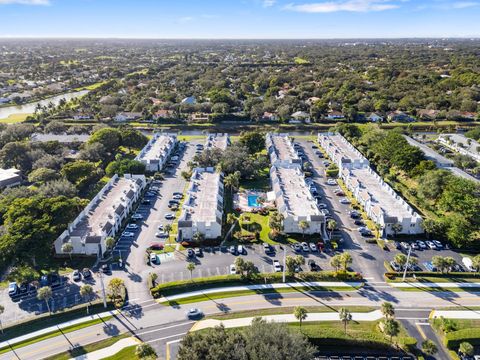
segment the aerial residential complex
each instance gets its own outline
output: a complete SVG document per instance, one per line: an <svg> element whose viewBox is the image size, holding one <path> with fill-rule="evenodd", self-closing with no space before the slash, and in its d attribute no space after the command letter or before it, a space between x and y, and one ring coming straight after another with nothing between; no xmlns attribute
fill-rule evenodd
<svg viewBox="0 0 480 360"><path fill-rule="evenodd" d="M272 166L288 166L292 164L296 164L296 165L301 167L302 161L295 150L292 142L288 134L276 134L268 133L266 136L266 145Z"/></svg>
<svg viewBox="0 0 480 360"><path fill-rule="evenodd" d="M279 212L284 217L283 222L284 232L288 233L325 234L325 218L318 208L314 199L304 178L304 174L298 166L293 165L289 167L285 166L272 166L270 172L272 188L275 195L275 203ZM299 222L306 221L308 225L307 229L302 229Z"/></svg>
<svg viewBox="0 0 480 360"><path fill-rule="evenodd" d="M353 194L356 199L363 207L367 214L382 230L384 235L392 235L396 233L407 234L414 234L423 233L421 216L402 198L376 173L370 168L368 160L360 153L344 138L340 134L318 134L319 143L339 166L341 170L340 175L346 186ZM401 229L394 227L393 224L401 224Z"/></svg>
<svg viewBox="0 0 480 360"><path fill-rule="evenodd" d="M478 162L480 162L480 144L476 141L472 139L468 138L461 134L443 134L438 137L437 142L461 154L466 155L471 157Z"/></svg>
<svg viewBox="0 0 480 360"><path fill-rule="evenodd" d="M93 255L102 255L107 249L105 242L106 237L115 236L121 228L123 222L128 216L132 210L134 204L140 198L142 190L146 187L146 179L144 175L131 175L127 174L123 177L113 176L110 180L60 236L54 242L56 254L63 254L62 247L64 243L71 243L73 247L72 254Z"/></svg>
<svg viewBox="0 0 480 360"><path fill-rule="evenodd" d="M369 161L352 145L342 136L338 134L318 134L318 142L335 164L341 169L345 167L350 169L355 168L362 168L369 165Z"/></svg>
<svg viewBox="0 0 480 360"><path fill-rule="evenodd" d="M227 148L231 143L229 135L226 133L224 134L220 133L218 134L211 134L207 136L206 142L204 148L207 149L215 149L226 150Z"/></svg>
<svg viewBox="0 0 480 360"><path fill-rule="evenodd" d="M159 133L155 133L153 137L141 151L137 156L135 160L142 162L146 167L146 171L153 172L160 171L163 167L167 161L169 156L174 148L177 141L176 135L167 135Z"/></svg>
<svg viewBox="0 0 480 360"><path fill-rule="evenodd" d="M192 174L187 194L178 223L178 234L180 240L189 240L193 238L196 233L202 234L205 239L216 239L222 235L222 226L224 203L224 195L223 174L215 172L215 168L194 168Z"/></svg>

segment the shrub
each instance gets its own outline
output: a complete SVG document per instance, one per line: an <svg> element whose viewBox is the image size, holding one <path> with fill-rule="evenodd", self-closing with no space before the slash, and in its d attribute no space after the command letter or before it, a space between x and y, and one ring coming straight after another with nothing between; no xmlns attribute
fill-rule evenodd
<svg viewBox="0 0 480 360"><path fill-rule="evenodd" d="M469 329L464 329L447 333L445 336L445 345L450 349L457 349L462 342L467 342L474 346L480 346L480 328L467 328Z"/></svg>

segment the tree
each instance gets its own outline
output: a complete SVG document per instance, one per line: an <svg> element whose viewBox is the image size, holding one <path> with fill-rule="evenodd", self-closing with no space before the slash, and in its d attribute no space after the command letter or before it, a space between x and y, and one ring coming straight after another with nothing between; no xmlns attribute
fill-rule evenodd
<svg viewBox="0 0 480 360"><path fill-rule="evenodd" d="M229 188L231 192L232 192L238 189L240 181L241 175L240 171L234 171L236 172L227 175L224 179L224 185L228 188Z"/></svg>
<svg viewBox="0 0 480 360"><path fill-rule="evenodd" d="M466 342L461 342L463 343L460 343L458 351L464 355L467 356L473 356L474 354L474 348L470 343Z"/></svg>
<svg viewBox="0 0 480 360"><path fill-rule="evenodd" d="M327 222L327 228L330 232L330 236L337 227L337 222L335 220L331 219L330 218Z"/></svg>
<svg viewBox="0 0 480 360"><path fill-rule="evenodd" d="M403 269L406 264L407 260L407 257L403 254L397 254L396 256L395 254L394 261L395 263L400 266L401 269Z"/></svg>
<svg viewBox="0 0 480 360"><path fill-rule="evenodd" d="M74 248L71 242L66 242L68 243L64 243L61 248L62 252L65 253L69 254L70 260L72 259L71 253L73 252Z"/></svg>
<svg viewBox="0 0 480 360"><path fill-rule="evenodd" d="M422 342L422 351L427 355L433 355L438 351L437 347L433 341L428 339Z"/></svg>
<svg viewBox="0 0 480 360"><path fill-rule="evenodd" d="M307 221L303 220L301 220L298 225L302 232L302 235L303 239L305 235L305 231L310 227L310 225Z"/></svg>
<svg viewBox="0 0 480 360"><path fill-rule="evenodd" d="M341 308L339 313L339 317L342 322L343 321L345 334L347 333L347 329L348 321L349 323L352 319L352 315L349 310L345 308Z"/></svg>
<svg viewBox="0 0 480 360"><path fill-rule="evenodd" d="M46 168L39 168L34 170L28 175L28 181L33 183L42 184L51 181L56 180L60 177L57 171L52 169Z"/></svg>
<svg viewBox="0 0 480 360"><path fill-rule="evenodd" d="M307 317L307 311L304 307L300 306L296 306L294 310L294 315L297 320L299 320L300 328L301 330L302 322L302 321L306 319Z"/></svg>
<svg viewBox="0 0 480 360"><path fill-rule="evenodd" d="M115 239L112 237L107 237L105 240L105 244L106 248L110 250L113 249L113 248L115 244Z"/></svg>
<svg viewBox="0 0 480 360"><path fill-rule="evenodd" d="M353 261L352 257L349 252L345 252L340 255L340 257L341 263L344 271L346 271Z"/></svg>
<svg viewBox="0 0 480 360"><path fill-rule="evenodd" d="M90 300L92 296L94 293L93 287L87 284L80 286L80 294L87 302L87 314L89 314L89 310Z"/></svg>
<svg viewBox="0 0 480 360"><path fill-rule="evenodd" d="M98 143L102 144L107 152L114 153L121 144L122 142L122 135L120 130L112 128L102 128L102 129L95 131L91 136L88 141L89 144Z"/></svg>
<svg viewBox="0 0 480 360"><path fill-rule="evenodd" d="M480 255L476 255L476 256L472 258L472 264L473 268L475 268L478 272L480 269Z"/></svg>
<svg viewBox="0 0 480 360"><path fill-rule="evenodd" d="M241 133L238 142L243 146L248 149L249 154L255 154L265 149L265 134L261 132L255 131L247 131Z"/></svg>
<svg viewBox="0 0 480 360"><path fill-rule="evenodd" d="M236 269L238 273L240 273L242 278L246 278L247 279L251 278L254 273L256 272L256 268L252 261L246 261L242 258L238 256L235 260L234 264Z"/></svg>
<svg viewBox="0 0 480 360"><path fill-rule="evenodd" d="M194 271L196 267L194 263L193 262L189 262L187 265L187 269L190 273L191 281L193 277L193 271Z"/></svg>
<svg viewBox="0 0 480 360"><path fill-rule="evenodd" d="M135 351L135 355L140 359L149 359L153 360L157 358L157 355L155 351L152 346L146 343L142 343L137 345Z"/></svg>
<svg viewBox="0 0 480 360"><path fill-rule="evenodd" d="M169 223L164 226L164 231L168 233L169 234L172 230L173 228L171 224Z"/></svg>
<svg viewBox="0 0 480 360"><path fill-rule="evenodd" d="M52 297L52 290L49 286L45 286L38 289L37 294L37 299L40 300L44 300L47 306L49 313L51 313L50 306L49 302Z"/></svg>
<svg viewBox="0 0 480 360"><path fill-rule="evenodd" d="M127 129L122 129L121 132L121 143L124 147L136 149L141 149L147 144L148 140L148 138L138 130L129 128Z"/></svg>
<svg viewBox="0 0 480 360"><path fill-rule="evenodd" d="M105 170L106 175L111 176L117 174L122 177L124 174L144 174L146 170L145 164L139 161L130 159L120 159L110 162Z"/></svg>
<svg viewBox="0 0 480 360"><path fill-rule="evenodd" d="M286 264L286 270L289 275L291 275L295 272L295 268L305 263L305 259L303 256L299 255L298 255L294 257L292 256L286 256L285 262Z"/></svg>
<svg viewBox="0 0 480 360"><path fill-rule="evenodd" d="M402 231L403 227L400 223L396 223L392 225L392 228L391 226L393 233L394 231L394 236L396 237L398 233L400 233Z"/></svg>
<svg viewBox="0 0 480 360"><path fill-rule="evenodd" d="M112 278L109 283L108 285L108 289L113 302L117 305L119 305L125 291L125 285L123 280L119 278Z"/></svg>
<svg viewBox="0 0 480 360"><path fill-rule="evenodd" d="M237 221L237 218L234 213L229 213L227 214L227 218L226 220L227 224L232 225Z"/></svg>
<svg viewBox="0 0 480 360"><path fill-rule="evenodd" d="M269 217L269 226L271 229L276 231L279 232L283 230L283 215L276 211L275 211L271 213Z"/></svg>
<svg viewBox="0 0 480 360"><path fill-rule="evenodd" d="M390 319L394 318L395 315L395 311L393 305L389 302L383 302L381 306L381 311L383 315L386 319Z"/></svg>
<svg viewBox="0 0 480 360"><path fill-rule="evenodd" d="M339 271L342 265L342 262L341 255L337 254L338 255L333 256L330 261L330 264L335 270L337 272Z"/></svg>
<svg viewBox="0 0 480 360"><path fill-rule="evenodd" d="M386 319L383 323L383 330L386 335L390 337L390 342L393 342L393 337L398 335L400 331L400 326L398 322L398 321L391 319Z"/></svg>

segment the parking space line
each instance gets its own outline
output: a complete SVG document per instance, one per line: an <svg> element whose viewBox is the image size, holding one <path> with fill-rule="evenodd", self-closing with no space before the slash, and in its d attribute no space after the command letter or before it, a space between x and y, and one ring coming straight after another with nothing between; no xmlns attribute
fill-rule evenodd
<svg viewBox="0 0 480 360"><path fill-rule="evenodd" d="M218 275L222 275L221 274L219 267L216 267L216 271Z"/></svg>

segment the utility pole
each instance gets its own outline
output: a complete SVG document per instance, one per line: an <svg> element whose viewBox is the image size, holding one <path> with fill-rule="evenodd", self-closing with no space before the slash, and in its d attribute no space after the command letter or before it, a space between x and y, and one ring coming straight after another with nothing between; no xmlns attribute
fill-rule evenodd
<svg viewBox="0 0 480 360"><path fill-rule="evenodd" d="M283 248L284 252L283 257L283 283L287 282L286 281L286 245L284 245Z"/></svg>
<svg viewBox="0 0 480 360"><path fill-rule="evenodd" d="M106 297L105 288L103 279L103 275L100 269L99 275L102 289L102 294L103 298L104 308L107 308L107 304Z"/></svg>
<svg viewBox="0 0 480 360"><path fill-rule="evenodd" d="M412 249L412 246L410 245L405 266L403 274L402 282L405 282L406 275L409 263L409 261Z"/></svg>

